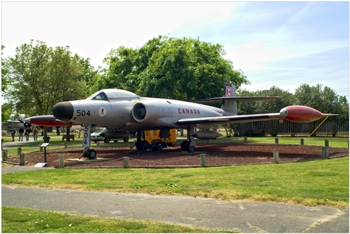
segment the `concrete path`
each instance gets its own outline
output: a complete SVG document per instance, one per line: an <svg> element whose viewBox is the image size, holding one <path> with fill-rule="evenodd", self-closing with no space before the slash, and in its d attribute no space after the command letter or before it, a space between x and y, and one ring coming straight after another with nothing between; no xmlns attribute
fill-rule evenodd
<svg viewBox="0 0 350 234"><path fill-rule="evenodd" d="M247 201L225 202L212 199L183 197L161 196L155 196L140 194L124 194L109 192L89 192L61 189L26 188L2 186L2 206L23 207L72 213L114 217L119 218L149 219L164 222L211 228L217 228L241 232L262 232L283 233L287 232L298 233L306 232L325 233L349 233L349 210L323 206L311 207L271 202L255 202Z"/></svg>
<svg viewBox="0 0 350 234"><path fill-rule="evenodd" d="M4 174L11 173L22 172L38 170L45 170L56 169L52 167L41 167L25 166L13 166L11 167L7 167L1 168L1 173Z"/></svg>

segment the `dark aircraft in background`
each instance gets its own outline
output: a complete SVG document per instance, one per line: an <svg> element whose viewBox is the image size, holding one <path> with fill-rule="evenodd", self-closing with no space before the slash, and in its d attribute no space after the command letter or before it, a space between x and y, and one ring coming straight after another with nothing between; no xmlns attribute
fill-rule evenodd
<svg viewBox="0 0 350 234"><path fill-rule="evenodd" d="M236 88L231 84L225 84L223 97L205 99L194 102L189 102L176 100L156 98L141 97L131 92L119 89L108 89L100 90L84 100L69 101L57 103L53 108L53 115L59 121L67 123L85 124L83 145L84 149L82 156L92 159L96 158L96 151L90 148L90 130L91 126L98 126L122 132L130 131L137 132L137 139L135 143L137 150L141 150L146 145L145 141L141 140L141 132L147 130L160 130L160 138L169 138L169 130L175 128L182 128L187 129L188 135L188 139L181 144L181 149L191 152L194 150L194 137L201 139L215 139L219 136L217 132L209 131L210 127L215 124L236 123L250 122L272 120L288 120L294 122L306 123L318 120L326 116L332 116L336 114L324 114L313 108L306 106L295 105L282 108L279 113L273 113L245 115L237 115L237 101L248 101L269 100L279 98L274 96L264 97L236 97ZM200 104L198 103L212 103L214 102L222 102L221 108ZM195 132L192 131L195 127L202 130ZM25 120L30 122L31 117Z"/></svg>

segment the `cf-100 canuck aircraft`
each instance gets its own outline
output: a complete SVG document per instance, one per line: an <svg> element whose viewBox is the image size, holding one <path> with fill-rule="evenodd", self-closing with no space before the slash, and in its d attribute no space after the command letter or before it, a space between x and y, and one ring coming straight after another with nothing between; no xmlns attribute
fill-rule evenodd
<svg viewBox="0 0 350 234"><path fill-rule="evenodd" d="M182 128L187 129L188 133L187 135L188 139L181 144L181 149L191 152L194 150L194 137L201 139L215 139L219 136L217 132L209 131L210 127L215 124L236 123L284 119L295 122L307 123L320 119L326 116L332 116L335 114L325 114L307 106L289 106L281 109L279 113L254 114L250 115L237 115L237 101L251 101L275 99L280 97L236 97L236 88L231 84L226 83L224 87L224 96L215 98L204 99L193 102L189 102L176 100L155 98L141 97L131 92L119 89L104 89L97 92L83 100L68 101L57 103L53 108L53 116L63 122L84 124L83 156L92 159L96 158L96 151L90 148L90 130L91 126L99 126L123 132L127 131L137 132L137 139L135 143L137 150L141 150L147 143L141 139L141 132L147 130L160 130L160 138L167 138L170 136L169 129ZM198 103L209 103L211 102L222 102L221 108L200 104ZM194 126L201 130L197 132L193 132ZM25 121L31 122L30 118Z"/></svg>

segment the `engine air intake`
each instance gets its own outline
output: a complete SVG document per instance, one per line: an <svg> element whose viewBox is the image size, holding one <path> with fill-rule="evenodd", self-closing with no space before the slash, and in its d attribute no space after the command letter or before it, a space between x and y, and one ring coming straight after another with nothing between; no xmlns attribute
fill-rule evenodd
<svg viewBox="0 0 350 234"><path fill-rule="evenodd" d="M132 115L135 120L139 122L140 122L145 119L146 115L146 110L145 106L141 103L136 103L133 108L132 111Z"/></svg>

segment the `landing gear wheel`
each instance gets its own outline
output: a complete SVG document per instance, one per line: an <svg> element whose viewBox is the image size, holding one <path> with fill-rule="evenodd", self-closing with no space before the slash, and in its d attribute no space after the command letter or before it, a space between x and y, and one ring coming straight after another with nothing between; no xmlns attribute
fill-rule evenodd
<svg viewBox="0 0 350 234"><path fill-rule="evenodd" d="M160 142L157 146L157 150L160 151L162 151L163 147L161 143Z"/></svg>
<svg viewBox="0 0 350 234"><path fill-rule="evenodd" d="M87 155L89 159L96 159L96 155L97 155L95 150L88 150Z"/></svg>
<svg viewBox="0 0 350 234"><path fill-rule="evenodd" d="M107 138L105 138L104 141L104 143L109 143L111 141Z"/></svg>
<svg viewBox="0 0 350 234"><path fill-rule="evenodd" d="M137 150L142 150L140 149L146 148L150 145L149 144L147 141L139 141L141 142L137 142L136 145Z"/></svg>
<svg viewBox="0 0 350 234"><path fill-rule="evenodd" d="M189 147L190 143L189 141L183 141L181 144L181 150L184 151L189 151Z"/></svg>
<svg viewBox="0 0 350 234"><path fill-rule="evenodd" d="M128 142L129 141L129 137L124 137L123 140L124 142Z"/></svg>

